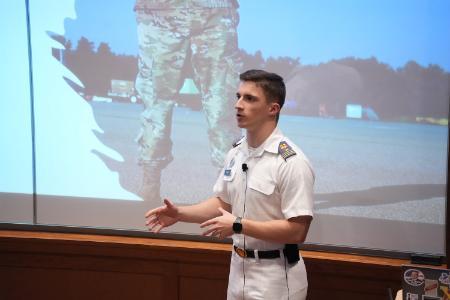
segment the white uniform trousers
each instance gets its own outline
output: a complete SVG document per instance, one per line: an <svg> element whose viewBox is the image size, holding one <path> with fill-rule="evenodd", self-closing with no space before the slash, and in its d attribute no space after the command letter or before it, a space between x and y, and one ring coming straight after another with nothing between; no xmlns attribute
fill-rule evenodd
<svg viewBox="0 0 450 300"><path fill-rule="evenodd" d="M279 258L271 259L241 258L234 250L232 253L227 296L227 300L255 300L259 299L274 300L305 300L307 293L307 275L303 259L292 265L288 264L283 255Z"/></svg>

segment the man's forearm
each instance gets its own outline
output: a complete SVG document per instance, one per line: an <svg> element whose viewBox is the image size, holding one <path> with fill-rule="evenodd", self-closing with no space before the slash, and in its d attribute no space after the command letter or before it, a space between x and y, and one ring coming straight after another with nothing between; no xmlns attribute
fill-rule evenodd
<svg viewBox="0 0 450 300"><path fill-rule="evenodd" d="M259 239L278 243L291 244L301 243L305 240L309 227L312 218L308 216L298 217L291 220L285 220L257 221L246 219L242 219L243 230L242 234Z"/></svg>
<svg viewBox="0 0 450 300"><path fill-rule="evenodd" d="M212 218L216 217L220 215L218 208L221 207L226 210L230 212L230 205L224 202L217 197L213 197L194 205L186 206L181 206L177 209L179 209L179 221L191 223L201 223Z"/></svg>

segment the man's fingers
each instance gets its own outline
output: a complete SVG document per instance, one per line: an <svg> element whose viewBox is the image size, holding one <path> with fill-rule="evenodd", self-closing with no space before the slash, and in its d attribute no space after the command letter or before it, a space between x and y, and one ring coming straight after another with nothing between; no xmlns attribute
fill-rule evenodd
<svg viewBox="0 0 450 300"><path fill-rule="evenodd" d="M152 232L156 233L159 233L165 226L161 224L160 225L155 231Z"/></svg>
<svg viewBox="0 0 450 300"><path fill-rule="evenodd" d="M200 228L203 228L211 225L216 223L216 222L215 218L208 220L204 222L201 225L200 223Z"/></svg>
<svg viewBox="0 0 450 300"><path fill-rule="evenodd" d="M211 236L217 235L217 229L216 227L212 227L202 233L203 236L207 236L211 234Z"/></svg>
<svg viewBox="0 0 450 300"><path fill-rule="evenodd" d="M155 208L151 210L148 211L145 216L147 218L158 213L161 209L163 207L158 207L156 208Z"/></svg>
<svg viewBox="0 0 450 300"><path fill-rule="evenodd" d="M152 225L150 229L151 232L157 233L161 230L162 226L161 224L157 223L156 223ZM155 229L158 225L159 227L159 229L155 230Z"/></svg>
<svg viewBox="0 0 450 300"><path fill-rule="evenodd" d="M164 208L165 207L160 207L153 209L147 212L145 216L145 218L149 218L151 216L161 212Z"/></svg>
<svg viewBox="0 0 450 300"><path fill-rule="evenodd" d="M159 219L155 219L150 222L149 222L147 226L149 231L154 233L158 233L161 229L165 227L164 225L160 223Z"/></svg>
<svg viewBox="0 0 450 300"><path fill-rule="evenodd" d="M175 209L175 207L172 202L169 201L171 200L165 199L164 200L165 205L153 209L147 212L145 216L147 218L153 215L158 214L164 213L168 211L168 209Z"/></svg>
<svg viewBox="0 0 450 300"><path fill-rule="evenodd" d="M147 226L149 226L154 224L158 222L159 218L155 216L151 217L153 218L147 220L146 223Z"/></svg>
<svg viewBox="0 0 450 300"><path fill-rule="evenodd" d="M146 218L148 222L153 222L151 221L158 220L160 218L161 214L160 212L155 212L155 213Z"/></svg>

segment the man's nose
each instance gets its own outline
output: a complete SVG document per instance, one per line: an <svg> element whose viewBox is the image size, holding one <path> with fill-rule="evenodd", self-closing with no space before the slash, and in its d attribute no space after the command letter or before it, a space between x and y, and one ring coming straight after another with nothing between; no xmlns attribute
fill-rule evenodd
<svg viewBox="0 0 450 300"><path fill-rule="evenodd" d="M242 103L242 97L238 98L235 104L235 109L241 109L243 108Z"/></svg>

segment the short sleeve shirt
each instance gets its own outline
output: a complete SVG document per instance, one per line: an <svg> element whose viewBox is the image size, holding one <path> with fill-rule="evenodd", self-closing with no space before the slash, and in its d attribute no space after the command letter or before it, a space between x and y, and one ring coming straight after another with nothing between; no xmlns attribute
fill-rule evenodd
<svg viewBox="0 0 450 300"><path fill-rule="evenodd" d="M250 153L245 137L239 145L230 150L226 158L224 167L214 186L214 194L225 202L231 204L233 215L258 221L281 220L301 216L313 216L313 195L314 173L309 161L300 149L282 134L281 130L276 127L273 132L260 147ZM245 241L245 248L263 250L282 249L283 245L246 236ZM281 155L279 149L281 142L290 148L294 154L288 157ZM233 234L233 243L239 247L244 247L244 237L240 234ZM244 171L244 163L248 169Z"/></svg>

